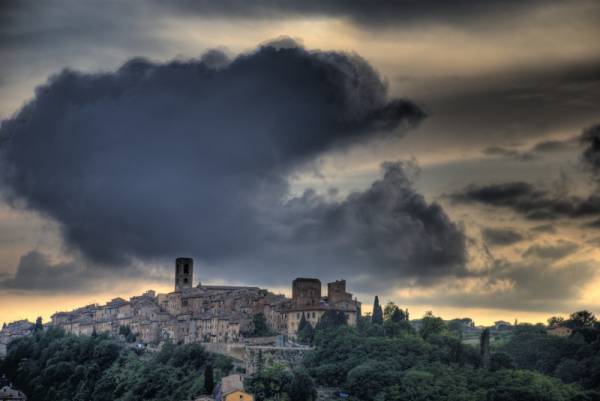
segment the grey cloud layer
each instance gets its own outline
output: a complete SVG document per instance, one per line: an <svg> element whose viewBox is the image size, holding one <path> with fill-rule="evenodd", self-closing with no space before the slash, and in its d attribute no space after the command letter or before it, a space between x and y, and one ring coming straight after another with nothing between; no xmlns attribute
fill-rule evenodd
<svg viewBox="0 0 600 401"><path fill-rule="evenodd" d="M527 248L523 253L523 257L534 257L554 261L564 258L576 252L580 248L576 243L564 240L561 240L554 244L534 244Z"/></svg>
<svg viewBox="0 0 600 401"><path fill-rule="evenodd" d="M470 185L446 196L453 202L466 204L475 203L489 206L506 208L522 215L531 220L547 220L561 218L587 218L600 215L600 193L596 188L587 196L577 196L562 192L555 194L526 182L517 181L497 184L481 185ZM584 147L581 157L583 167L591 176L595 180L600 179L600 125L595 125L584 130L578 139ZM554 152L572 144L573 140L566 141L546 141L538 143L533 149L538 152ZM498 154L513 156L514 155L495 151ZM594 222L588 222L587 226L595 226Z"/></svg>
<svg viewBox="0 0 600 401"><path fill-rule="evenodd" d="M527 150L521 150L513 148L498 146L490 146L485 148L482 152L488 156L492 156L503 157L520 161L530 161L543 156L552 156L557 153L573 149L578 141L578 138L574 138L567 140L545 140L537 143Z"/></svg>
<svg viewBox="0 0 600 401"><path fill-rule="evenodd" d="M434 300L449 306L462 307L470 307L474 305L494 309L508 309L524 311L557 312L569 312L582 288L592 280L597 273L595 264L591 262L572 263L559 268L549 266L546 261L508 263L504 261L498 261L498 265L486 280L486 284L482 286L483 291L476 291L469 293L439 293ZM425 297L419 297L413 301L426 303L434 301ZM509 283L510 287L503 289L497 287L500 282ZM579 307L596 308L597 305L578 305Z"/></svg>
<svg viewBox="0 0 600 401"><path fill-rule="evenodd" d="M73 262L61 263L54 264L42 253L35 251L31 251L21 257L19 262L15 276L0 281L0 288L8 290L15 290L50 291L69 291L86 290L92 288L90 275L80 266Z"/></svg>
<svg viewBox="0 0 600 401"><path fill-rule="evenodd" d="M329 16L347 18L363 26L378 28L398 23L412 23L419 21L468 22L472 23L475 18L491 17L498 13L505 14L516 13L525 8L550 3L547 1L537 0L519 1L515 0L499 1L489 1L477 3L466 0L448 2L443 0L414 1L410 0L398 1L388 0L373 2L366 2L358 0L336 0L328 1L308 0L304 1L288 0L279 1L265 0L254 1L234 0L213 1L209 0L183 0L170 3L156 2L158 4L183 13L194 13L198 15L215 15L229 17L246 17L251 16L261 18L277 18L293 16Z"/></svg>
<svg viewBox="0 0 600 401"><path fill-rule="evenodd" d="M452 202L465 204L476 203L489 206L506 208L523 215L528 219L535 220L555 219L567 217L574 218L582 218L600 215L600 195L592 194L587 197L554 195L525 182L511 182L509 183L482 185L470 185L461 190L454 192L448 196Z"/></svg>
<svg viewBox="0 0 600 401"><path fill-rule="evenodd" d="M510 228L484 228L482 231L482 236L486 243L490 245L505 246L512 245L519 242L525 240L525 236L518 231Z"/></svg>
<svg viewBox="0 0 600 401"><path fill-rule="evenodd" d="M54 262L49 256L42 252L35 250L26 253L21 256L14 277L7 274L0 274L0 290L13 291L21 291L45 293L88 293L100 290L114 289L117 285L134 280L138 282L155 281L153 282L164 281L165 277L153 271L141 270L136 266L114 271L99 269L91 269L88 261L79 257L75 257L67 261Z"/></svg>
<svg viewBox="0 0 600 401"><path fill-rule="evenodd" d="M410 277L422 280L465 274L465 238L460 228L451 222L438 204L429 204L413 189L400 164L385 164L383 177L364 192L357 192L340 201L319 196L309 191L301 197L289 199L289 176L328 150L343 148L378 136L402 133L402 127L414 125L424 116L420 108L405 100L388 98L385 85L367 62L357 56L339 53L311 52L279 42L228 61L214 52L200 60L154 64L138 58L130 61L114 73L86 74L65 70L37 89L35 98L0 128L5 142L0 150L5 196L60 222L66 244L101 265L118 266L134 258L166 258L189 253L211 266L221 266L220 274L256 267L252 277L272 281L274 271L293 276L289 268L320 269L326 265L331 275L375 273L380 277Z"/></svg>
<svg viewBox="0 0 600 401"><path fill-rule="evenodd" d="M600 125L595 125L584 130L583 134L581 136L580 141L585 147L585 148L582 154L582 160L585 168L589 170L596 180L600 179Z"/></svg>

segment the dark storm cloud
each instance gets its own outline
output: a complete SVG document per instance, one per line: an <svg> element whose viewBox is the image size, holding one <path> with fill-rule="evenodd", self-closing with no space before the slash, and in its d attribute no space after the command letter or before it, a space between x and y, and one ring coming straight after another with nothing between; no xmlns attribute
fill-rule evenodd
<svg viewBox="0 0 600 401"><path fill-rule="evenodd" d="M21 257L14 277L0 280L0 288L7 290L25 290L48 291L53 292L58 290L63 291L71 291L81 289L89 289L90 277L85 273L81 267L72 262L52 264L45 255L36 251L31 251Z"/></svg>
<svg viewBox="0 0 600 401"><path fill-rule="evenodd" d="M131 266L126 269L122 269L117 272L92 268L89 262L84 259L76 257L64 262L54 262L45 254L36 250L25 253L21 256L14 275L5 273L0 275L0 290L54 293L69 293L82 292L89 293L90 291L105 290L127 280L139 280L141 276L146 280L163 280L164 277L157 275L153 272L141 271L136 267Z"/></svg>
<svg viewBox="0 0 600 401"><path fill-rule="evenodd" d="M488 156L502 157L523 161L531 160L535 157L531 154L526 152L522 152L518 150L499 146L491 146L486 148L481 152Z"/></svg>
<svg viewBox="0 0 600 401"><path fill-rule="evenodd" d="M581 289L593 280L597 273L595 263L591 262L570 263L559 268L549 266L546 262L521 262L511 263L500 259L495 268L483 285L483 291L473 291L469 293L457 293L441 291L436 295L435 302L454 307L470 307L475 306L496 309L508 309L526 311L536 311L552 313L559 311L569 312L568 305L581 294ZM430 303L435 301L426 297L415 297L412 302Z"/></svg>
<svg viewBox="0 0 600 401"><path fill-rule="evenodd" d="M525 236L518 231L510 228L484 228L482 231L482 235L484 240L488 245L505 246L512 245L519 242L525 240Z"/></svg>
<svg viewBox="0 0 600 401"><path fill-rule="evenodd" d="M372 272L381 275L430 279L443 276L465 274L465 240L461 229L451 222L438 204L428 204L413 188L399 164L386 164L383 178L364 192L357 192L338 202L309 192L290 200L288 177L324 153L383 135L397 135L423 118L420 108L405 100L387 98L386 86L368 63L356 55L307 51L299 47L265 46L229 61L214 51L203 59L156 64L133 58L114 73L86 74L65 70L36 90L36 98L1 126L1 135L7 139L0 151L6 197L59 222L66 243L98 264L121 265L133 258L170 258L184 253L196 256L208 265L246 270L251 266L261 265L251 276L274 281L272 272L282 268L292 276L287 267L321 269L326 263L331 275ZM228 270L214 270L225 277Z"/></svg>
<svg viewBox="0 0 600 401"><path fill-rule="evenodd" d="M538 220L564 218L582 218L600 215L600 193L595 189L587 196L580 196L570 195L564 188L555 194L525 182L509 182L500 184L478 185L472 184L447 196L452 202L465 204L476 203L489 206L506 208L523 215L529 220ZM581 157L583 168L595 179L599 179L600 167L600 125L596 125L584 130L580 137L562 141L550 140L540 142L532 147L528 154L543 153L556 153L573 147L578 141L584 147ZM497 151L494 153L506 156L522 155L524 153L514 153ZM593 222L584 224L593 227Z"/></svg>
<svg viewBox="0 0 600 401"><path fill-rule="evenodd" d="M433 144L446 149L482 149L485 155L522 161L528 161L553 157L560 152L544 153L550 146L545 144L536 149L526 148L522 149L511 145L535 140L541 144L547 141L546 137L561 132L575 132L585 126L597 121L600 101L600 59L591 57L577 62L558 62L552 65L545 63L526 68L513 67L489 75L484 73L458 79L453 76L442 78L429 76L402 80L397 78L398 86L406 88L424 101L432 116L423 127L427 129L419 138L426 142L426 150ZM564 152L574 149L577 141L566 140L562 143Z"/></svg>
<svg viewBox="0 0 600 401"><path fill-rule="evenodd" d="M486 300L482 299L480 304L495 308L513 308L519 310L530 310L551 311L560 308L564 308L565 302L579 295L582 287L595 277L596 269L594 263L585 262L571 263L559 268L549 266L546 261L541 262L529 262L507 263L504 268L500 269L491 276L490 283L500 280L506 280L513 285L513 289L502 294L495 294Z"/></svg>
<svg viewBox="0 0 600 401"><path fill-rule="evenodd" d="M600 229L600 218L590 221L583 224L582 225L583 228L587 228Z"/></svg>
<svg viewBox="0 0 600 401"><path fill-rule="evenodd" d="M595 125L584 130L581 136L580 140L584 148L582 155L582 160L585 168L593 175L596 180L600 179L599 175L600 171L600 125Z"/></svg>
<svg viewBox="0 0 600 401"><path fill-rule="evenodd" d="M569 149L573 148L576 142L573 140L559 141L561 140L548 140L537 143L531 150L531 152L538 153L551 153L560 152Z"/></svg>
<svg viewBox="0 0 600 401"><path fill-rule="evenodd" d="M515 13L532 6L547 4L547 1L536 0L522 1L513 0L503 1L496 0L476 3L465 0L454 1L432 0L423 1L413 0L368 2L357 0L338 0L326 1L310 0L304 1L286 0L282 1L262 0L254 1L234 0L214 1L202 0L198 1L190 0L182 0L168 3L157 2L157 4L185 14L210 15L229 17L281 18L302 16L309 17L318 17L327 16L345 18L363 26L377 29L399 23L411 23L428 21L449 22L467 22L471 23L475 20L487 17L496 18L500 15Z"/></svg>
<svg viewBox="0 0 600 401"><path fill-rule="evenodd" d="M527 150L521 150L513 148L498 146L490 146L483 149L482 153L488 156L500 157L523 161L529 161L534 160L542 156L551 156L557 153L573 149L577 143L577 138L566 140L550 140L540 141Z"/></svg>
<svg viewBox="0 0 600 401"><path fill-rule="evenodd" d="M512 182L499 184L481 185L470 185L449 195L449 199L455 203L469 204L476 203L489 206L506 208L523 215L529 220L538 220L564 218L582 218L600 214L600 195L592 194L586 197L559 195L554 195L545 190L539 189L528 183L522 182Z"/></svg>
<svg viewBox="0 0 600 401"><path fill-rule="evenodd" d="M543 244L545 245L536 244L529 246L523 253L523 257L535 257L555 261L561 259L574 253L579 249L579 246L575 243L569 241L561 240L553 244Z"/></svg>
<svg viewBox="0 0 600 401"><path fill-rule="evenodd" d="M384 175L382 179L375 182L365 191L352 193L343 202L329 202L310 191L288 203L284 212L286 217L281 220L290 238L279 245L297 243L314 250L312 263L316 274L322 266L342 263L349 272L374 274L380 278L390 279L404 277L416 278L423 284L448 276L464 276L470 273L464 268L467 261L465 239L461 229L451 222L441 207L437 203L428 204L423 197L415 191L401 164L397 163L387 163L383 165Z"/></svg>
<svg viewBox="0 0 600 401"><path fill-rule="evenodd" d="M537 233L542 233L553 234L557 232L556 228L554 225L550 224L543 224L541 225L535 226L530 229L530 231Z"/></svg>

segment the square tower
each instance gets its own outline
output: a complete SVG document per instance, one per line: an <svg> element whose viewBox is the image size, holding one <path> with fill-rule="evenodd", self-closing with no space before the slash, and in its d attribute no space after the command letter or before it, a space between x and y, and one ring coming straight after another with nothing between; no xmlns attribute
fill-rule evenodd
<svg viewBox="0 0 600 401"><path fill-rule="evenodd" d="M192 288L193 282L193 259L191 258L180 257L176 259L175 270L175 291L180 291L185 288Z"/></svg>
<svg viewBox="0 0 600 401"><path fill-rule="evenodd" d="M312 306L319 305L321 298L321 281L315 278L296 278L292 284L292 297L294 306L297 307Z"/></svg>

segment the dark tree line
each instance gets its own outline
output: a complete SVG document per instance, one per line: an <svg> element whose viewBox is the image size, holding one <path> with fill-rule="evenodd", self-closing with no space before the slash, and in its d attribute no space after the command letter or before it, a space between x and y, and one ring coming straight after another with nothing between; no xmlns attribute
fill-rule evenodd
<svg viewBox="0 0 600 401"><path fill-rule="evenodd" d="M314 328L304 316L300 321L299 337L314 346L300 367L293 370L279 364L265 364L260 355L258 372L247 380L247 390L254 393L257 401L315 401L317 385L337 387L349 393L353 401L600 401L600 328L594 315L585 311L576 312L567 319L550 318L549 326L519 324L506 340L494 341L489 331L483 331L479 348L463 343L461 334L430 312L422 317L418 331L408 322L408 312L389 303L381 311L382 321L371 316L359 318L356 328L348 326L344 312L327 311ZM200 345L175 345L168 342L158 354L140 354L129 347L102 334L88 337L74 337L56 329L38 330L31 336L10 343L8 355L0 369L34 401L99 401L186 400L212 392L215 383L232 368L230 360L207 354ZM560 326L572 328L571 336L561 337L548 334L548 330ZM126 338L128 334L124 328L122 335Z"/></svg>
<svg viewBox="0 0 600 401"><path fill-rule="evenodd" d="M212 390L214 383L209 382L214 367L216 379L232 370L232 362L224 357L207 354L199 344L177 345L166 343L160 352L153 354L142 354L103 334L88 337L68 335L61 330L51 328L11 342L7 356L0 366L0 370L33 401L177 401L193 399Z"/></svg>

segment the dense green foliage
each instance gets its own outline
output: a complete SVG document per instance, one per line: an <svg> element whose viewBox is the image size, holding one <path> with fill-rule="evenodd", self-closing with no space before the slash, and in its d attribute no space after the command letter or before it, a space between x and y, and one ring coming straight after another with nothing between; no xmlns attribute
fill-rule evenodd
<svg viewBox="0 0 600 401"><path fill-rule="evenodd" d="M373 401L509 401L579 401L600 399L595 383L599 383L598 342L586 342L576 335L569 339L550 336L535 326L519 326L513 339L496 349L492 349L489 369L483 369L480 349L466 344L440 319L430 314L424 316L419 333L392 321L393 313L388 313L383 325L372 323L372 319L363 319L356 328L341 326L325 330L317 330L315 337L315 350L306 357L305 364L311 375L320 385L341 387L350 394L352 400ZM569 377L562 377L560 373L572 372L574 355L582 356L581 363L587 367L598 366L585 373L576 373ZM539 369L546 363L553 364L547 370ZM563 344L578 345L569 347Z"/></svg>
<svg viewBox="0 0 600 401"><path fill-rule="evenodd" d="M123 337L127 342L132 343L136 341L137 337L131 330L129 326L125 326L121 325L119 328L119 335L123 336Z"/></svg>
<svg viewBox="0 0 600 401"><path fill-rule="evenodd" d="M379 300L378 296L375 296L374 300L372 316L371 320L373 324L382 324L384 319L383 313Z"/></svg>
<svg viewBox="0 0 600 401"><path fill-rule="evenodd" d="M278 334L269 329L265 315L262 313L258 313L253 316L252 330L249 332L243 334L247 337L264 337Z"/></svg>
<svg viewBox="0 0 600 401"><path fill-rule="evenodd" d="M509 356L516 367L522 369L534 370L544 374L554 376L567 383L576 383L585 388L600 390L600 330L589 327L582 327L574 330L570 337L560 337L548 335L542 326L519 325L508 342L499 346L498 350Z"/></svg>
<svg viewBox="0 0 600 401"><path fill-rule="evenodd" d="M298 327L297 339L301 344L305 344L310 345L314 342L315 329L309 321L308 321L303 312L301 320Z"/></svg>
<svg viewBox="0 0 600 401"><path fill-rule="evenodd" d="M384 320L393 322L398 323L402 321L407 321L409 316L408 314L408 310L404 311L400 309L397 305L390 301L386 305L383 311Z"/></svg>
<svg viewBox="0 0 600 401"><path fill-rule="evenodd" d="M317 396L315 382L307 372L303 370L290 371L282 365L275 363L254 375L246 381L245 386L247 390L254 394L256 401L311 401L315 400Z"/></svg>
<svg viewBox="0 0 600 401"><path fill-rule="evenodd" d="M204 367L210 364L215 367L217 375L226 374L232 367L230 361L207 354L200 345L174 345L167 342L160 352L154 354L137 351L104 335L74 337L56 329L51 329L45 332L37 332L32 336L15 340L10 344L8 354L1 366L3 372L34 401L138 401L142 400L179 401L191 399L204 393Z"/></svg>
<svg viewBox="0 0 600 401"><path fill-rule="evenodd" d="M549 336L546 326L522 324L492 341L490 331L486 329L480 348L464 343L460 326L448 324L431 313L424 315L417 332L407 320L408 313L388 302L382 314L383 322L377 323L370 317L360 318L356 327L348 327L344 313L327 311L315 328L303 317L300 323L301 338L315 347L306 357L303 366L293 371L278 363L265 365L260 349L256 374L246 379L246 390L253 393L257 401L315 401L317 385L339 388L349 393L352 401L600 401L600 329L594 315L584 311L574 313L568 319L550 318L549 327L565 326L574 329L569 337ZM32 336L19 339L10 344L8 354L0 369L34 401L159 401L185 401L210 392L221 376L232 371L231 361L223 357L207 354L200 345L175 345L167 342L158 353L143 352L127 341L136 340L127 327L120 328L121 341L102 335L76 337L55 329L35 330ZM255 319L255 329L265 330L264 315Z"/></svg>

